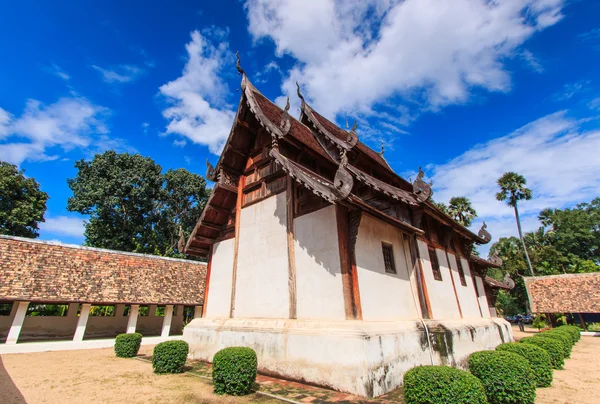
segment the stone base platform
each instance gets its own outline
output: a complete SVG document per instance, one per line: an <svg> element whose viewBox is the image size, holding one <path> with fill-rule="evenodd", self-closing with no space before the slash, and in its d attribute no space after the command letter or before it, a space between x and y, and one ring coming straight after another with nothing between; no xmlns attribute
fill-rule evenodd
<svg viewBox="0 0 600 404"><path fill-rule="evenodd" d="M513 341L511 325L502 319L421 320L389 321L380 322L258 319L235 319L199 318L193 320L184 328L184 338L190 345L190 357L210 362L216 352L223 348L233 346L245 346L253 348L257 352L259 371L264 374L325 387L365 397L375 397L386 393L400 386L405 372L418 365L449 365L465 369L469 354L476 351L494 349L499 343Z"/></svg>

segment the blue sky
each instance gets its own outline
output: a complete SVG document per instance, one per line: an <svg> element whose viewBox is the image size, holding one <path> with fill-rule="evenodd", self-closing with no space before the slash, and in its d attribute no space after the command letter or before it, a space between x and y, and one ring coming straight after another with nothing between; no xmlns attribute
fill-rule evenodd
<svg viewBox="0 0 600 404"><path fill-rule="evenodd" d="M204 175L206 157L215 162L230 128L240 92L234 54L239 49L243 66L256 86L268 97L283 106L285 95L291 94L292 112L299 116L294 81L299 81L312 106L341 125L358 120L358 137L378 151L384 143L386 159L397 172L409 178L421 165L434 183L434 199L445 202L452 196L469 196L481 217L473 226L476 230L485 218L494 238L517 233L511 210L494 200L495 178L509 169L527 176L535 199L522 205L526 230L536 228L536 212L545 207L565 207L600 196L600 3L595 1L531 0L405 0L290 1L276 0L207 2L110 1L14 2L4 5L0 23L0 159L15 163L38 180L50 198L40 238L81 244L84 217L65 211L70 192L66 180L75 175L74 162L110 148L153 157L164 169L182 167Z"/></svg>

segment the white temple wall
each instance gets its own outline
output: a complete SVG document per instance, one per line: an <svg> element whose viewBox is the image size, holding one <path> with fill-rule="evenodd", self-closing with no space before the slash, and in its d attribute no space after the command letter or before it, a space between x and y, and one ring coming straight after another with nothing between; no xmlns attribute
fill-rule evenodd
<svg viewBox="0 0 600 404"><path fill-rule="evenodd" d="M476 295L474 286L467 260L460 257L457 258L454 254L448 252L448 256L450 263L451 271L453 278L462 313L463 318L480 318L481 314L479 308L479 303ZM466 286L461 285L460 276L458 270L457 259L461 259L462 266L464 274Z"/></svg>
<svg viewBox="0 0 600 404"><path fill-rule="evenodd" d="M331 205L327 207L299 217L294 220L294 247L296 271L297 319L320 319L343 320L345 316L342 277L341 272L335 206Z"/></svg>
<svg viewBox="0 0 600 404"><path fill-rule="evenodd" d="M286 191L241 209L240 222L235 305L234 318L289 318L289 313L288 256L286 222L287 218L286 207ZM209 291L209 296L213 293L211 284Z"/></svg>
<svg viewBox="0 0 600 404"><path fill-rule="evenodd" d="M229 239L214 244L213 248L211 265L210 284L208 288L208 294L206 312L206 317L229 317L230 313L231 296L233 263L235 239Z"/></svg>
<svg viewBox="0 0 600 404"><path fill-rule="evenodd" d="M421 240L417 240L419 253L425 280L433 318L436 319L455 319L460 318L460 314L456 300L452 283L451 274L448 265L445 251L437 248L435 249L442 277L441 281L434 278L427 244Z"/></svg>
<svg viewBox="0 0 600 404"><path fill-rule="evenodd" d="M475 278L478 296L479 305L484 318L490 318L491 316L489 309L489 306L485 292L483 281L480 276L476 276Z"/></svg>
<svg viewBox="0 0 600 404"><path fill-rule="evenodd" d="M398 229L371 216L363 214L359 228L355 250L359 289L363 316L363 320L378 320L411 319L419 318L416 302L419 296L415 296L412 288L407 264L410 260L406 254L402 234ZM386 273L382 249L382 241L392 245L396 274Z"/></svg>

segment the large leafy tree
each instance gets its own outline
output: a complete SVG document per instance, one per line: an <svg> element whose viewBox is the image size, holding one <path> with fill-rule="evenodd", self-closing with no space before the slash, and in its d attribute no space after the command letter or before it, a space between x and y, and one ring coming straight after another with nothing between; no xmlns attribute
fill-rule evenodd
<svg viewBox="0 0 600 404"><path fill-rule="evenodd" d="M151 159L140 155L109 151L95 156L91 161L78 160L75 166L78 170L77 176L67 181L74 195L68 201L67 209L90 216L85 226L85 245L125 251L134 251L169 256L180 255L177 246L181 231L185 237L189 236L204 206L207 196L205 179L184 169L170 170L163 174L162 168Z"/></svg>
<svg viewBox="0 0 600 404"><path fill-rule="evenodd" d="M526 188L526 178L519 174L514 172L506 172L496 181L501 190L496 195L496 199L505 202L514 209L518 230L524 253L528 266L532 275L535 275L533 269L527 250L523 236L518 209L518 202L522 200L530 200L532 197L532 193L530 189Z"/></svg>
<svg viewBox="0 0 600 404"><path fill-rule="evenodd" d="M0 234L34 238L39 237L38 228L38 223L44 222L44 214L46 210L46 202L48 198L48 194L40 190L40 186L35 179L26 177L23 170L19 170L16 166L5 162L0 162Z"/></svg>
<svg viewBox="0 0 600 404"><path fill-rule="evenodd" d="M448 207L448 211L449 215L464 226L468 227L477 216L476 210L472 207L471 201L466 197L452 197L449 201Z"/></svg>

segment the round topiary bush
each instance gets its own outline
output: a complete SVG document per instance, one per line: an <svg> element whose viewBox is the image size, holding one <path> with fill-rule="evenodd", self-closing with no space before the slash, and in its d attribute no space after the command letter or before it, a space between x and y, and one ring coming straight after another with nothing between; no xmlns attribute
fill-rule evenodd
<svg viewBox="0 0 600 404"><path fill-rule="evenodd" d="M544 349L532 344L506 343L497 346L496 351L503 351L515 353L527 359L535 377L537 387L548 387L551 385L553 377L553 372L551 360L549 354Z"/></svg>
<svg viewBox="0 0 600 404"><path fill-rule="evenodd" d="M130 358L136 356L139 350L141 344L142 336L140 333L134 333L130 334L118 334L115 341L114 350L117 357L126 358Z"/></svg>
<svg viewBox="0 0 600 404"><path fill-rule="evenodd" d="M253 349L245 347L230 347L221 350L214 355L213 360L212 376L215 394L225 394L239 396L251 393L255 383L257 372L257 356Z"/></svg>
<svg viewBox="0 0 600 404"><path fill-rule="evenodd" d="M160 343L156 345L153 351L152 364L155 373L182 373L187 357L189 350L189 346L187 342L180 340L173 340Z"/></svg>
<svg viewBox="0 0 600 404"><path fill-rule="evenodd" d="M468 359L469 368L470 372L480 380L484 386L489 404L534 404L536 395L536 386L530 365L526 359L519 355L511 352L497 351L480 351L470 355Z"/></svg>
<svg viewBox="0 0 600 404"><path fill-rule="evenodd" d="M549 354L551 361L553 369L563 369L564 363L564 348L562 342L554 339L549 338L537 337L525 337L520 340L521 344L522 343L532 344L538 346L543 349Z"/></svg>
<svg viewBox="0 0 600 404"><path fill-rule="evenodd" d="M558 330L562 330L566 331L572 336L573 342L574 344L579 341L580 337L581 339L581 334L579 328L575 326L569 325L564 325L566 326L561 326L556 329Z"/></svg>
<svg viewBox="0 0 600 404"><path fill-rule="evenodd" d="M572 346L571 337L563 332L550 330L535 335L534 338L549 338L554 339L560 341L563 345L563 354L565 358L569 358L571 352Z"/></svg>
<svg viewBox="0 0 600 404"><path fill-rule="evenodd" d="M408 404L444 404L448 403L483 404L487 403L486 393L481 381L471 374L467 372L454 368L446 366L418 366L408 371L404 376L404 382L403 389L405 402Z"/></svg>

